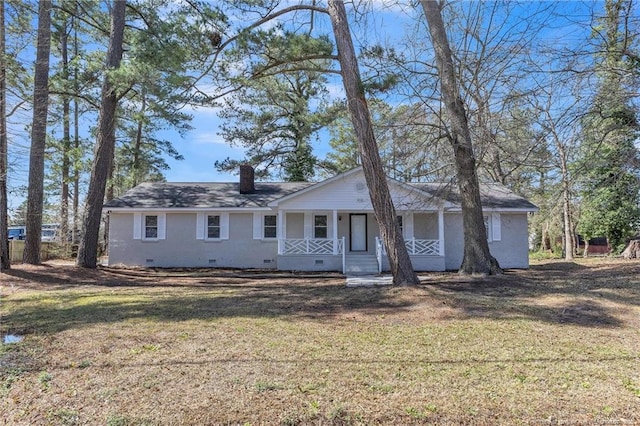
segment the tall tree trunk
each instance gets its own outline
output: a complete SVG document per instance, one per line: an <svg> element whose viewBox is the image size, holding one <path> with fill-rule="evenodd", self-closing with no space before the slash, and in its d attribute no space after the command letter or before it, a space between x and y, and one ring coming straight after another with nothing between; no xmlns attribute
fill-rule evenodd
<svg viewBox="0 0 640 426"><path fill-rule="evenodd" d="M73 101L74 139L74 147L75 151L73 169L73 220L72 243L75 246L79 241L80 216L79 207L80 177L80 162L76 155L80 150L79 117L79 96L75 96ZM78 23L76 16L71 16L74 34L74 58L75 58L73 71L74 93L78 95L80 90L79 83L79 67L77 59L79 54ZM78 15L78 3L74 1L75 15Z"/></svg>
<svg viewBox="0 0 640 426"><path fill-rule="evenodd" d="M66 256L68 250L69 214L69 193L70 171L70 154L71 150L70 127L70 98L66 95L62 95L63 113L63 130L62 153L61 176L60 222L60 230L58 238ZM68 51L68 41L67 24L66 18L60 35L62 70L62 78L67 82L70 77Z"/></svg>
<svg viewBox="0 0 640 426"><path fill-rule="evenodd" d="M550 250L551 250L550 238L549 237L549 230L550 226L548 221L549 220L545 221L542 227L540 252L546 252Z"/></svg>
<svg viewBox="0 0 640 426"><path fill-rule="evenodd" d="M110 201L115 198L115 187L113 178L115 173L115 166L114 161L112 161L107 180L107 185L105 199L106 202ZM104 223L103 231L101 238L102 243L102 247L98 247L100 256L108 251L109 226L110 222L108 217L106 217Z"/></svg>
<svg viewBox="0 0 640 426"><path fill-rule="evenodd" d="M442 97L450 122L450 140L454 153L457 176L461 199L464 235L464 256L459 272L466 274L500 274L502 271L496 259L490 254L484 222L476 165L468 123L464 106L459 94L459 89L456 79L452 55L443 22L439 3L435 1L426 1L421 2L427 21L435 53L436 63L440 77Z"/></svg>
<svg viewBox="0 0 640 426"><path fill-rule="evenodd" d="M34 79L33 114L29 168L29 174L27 208L25 248L23 258L23 263L34 264L40 264L41 235L44 191L44 156L45 152L48 106L48 88L51 33L51 12L52 4L50 0L39 1L37 49Z"/></svg>
<svg viewBox="0 0 640 426"><path fill-rule="evenodd" d="M143 87L141 97L142 102L137 125L135 141L133 153L133 164L132 162L133 176L132 187L137 186L140 182L141 174L142 176L141 169L140 158L142 146L142 140L144 125L144 119L146 112L146 91L144 85Z"/></svg>
<svg viewBox="0 0 640 426"><path fill-rule="evenodd" d="M558 143L557 146L561 157L562 191L564 234L563 238L564 242L565 254L564 259L568 261L573 261L574 259L573 228L571 218L571 206L570 183L566 154L562 144Z"/></svg>
<svg viewBox="0 0 640 426"><path fill-rule="evenodd" d="M8 165L8 146L6 120L6 68L4 59L6 54L5 35L5 21L4 0L0 0L0 270L10 269L11 264L10 261L8 239L8 198L7 187Z"/></svg>
<svg viewBox="0 0 640 426"><path fill-rule="evenodd" d="M83 233L78 252L77 265L86 268L95 268L97 264L98 243L103 204L108 177L114 155L115 144L116 111L118 99L115 86L108 72L120 66L123 53L123 40L125 21L126 0L115 0L112 10L109 48L107 54L106 70L102 90L97 139L94 155L94 160L92 168L83 221Z"/></svg>
<svg viewBox="0 0 640 426"><path fill-rule="evenodd" d="M339 0L329 0L328 5L328 11L330 16L337 45L341 70L348 106L361 155L363 169L376 219L379 225L381 237L386 247L395 285L413 285L418 284L419 280L414 270L396 219L396 215L373 130L370 115L365 97L354 48L348 23L344 3Z"/></svg>

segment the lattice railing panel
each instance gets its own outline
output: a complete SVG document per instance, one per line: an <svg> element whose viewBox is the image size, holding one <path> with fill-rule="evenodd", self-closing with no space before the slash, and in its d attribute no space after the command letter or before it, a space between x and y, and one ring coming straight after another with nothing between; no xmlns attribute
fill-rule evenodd
<svg viewBox="0 0 640 426"><path fill-rule="evenodd" d="M439 255L439 240L429 240L413 239L405 242L408 250L410 254L417 255L426 255L435 256Z"/></svg>
<svg viewBox="0 0 640 426"><path fill-rule="evenodd" d="M338 244L337 254L341 254L343 249L342 244L342 240L335 241L331 239L282 239L283 249L283 254L298 254L321 255L334 255L334 244Z"/></svg>

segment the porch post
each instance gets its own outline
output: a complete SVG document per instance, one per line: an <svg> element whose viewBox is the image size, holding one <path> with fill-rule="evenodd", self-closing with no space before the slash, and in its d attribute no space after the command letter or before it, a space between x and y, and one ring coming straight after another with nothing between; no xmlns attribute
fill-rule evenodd
<svg viewBox="0 0 640 426"><path fill-rule="evenodd" d="M304 234L303 238L305 239L309 239L313 238L313 226L312 221L313 219L312 212L306 211L308 212L304 212Z"/></svg>
<svg viewBox="0 0 640 426"><path fill-rule="evenodd" d="M284 254L283 251L284 240L286 239L286 230L284 226L284 215L280 208L277 212L277 221L278 219L277 228L277 233L279 242L278 247L278 254Z"/></svg>
<svg viewBox="0 0 640 426"><path fill-rule="evenodd" d="M441 256L445 256L444 237L444 210L445 209L441 208L438 211L438 228L439 250L439 255Z"/></svg>
<svg viewBox="0 0 640 426"><path fill-rule="evenodd" d="M338 254L338 217L337 210L334 209L332 212L332 228L333 250L333 254L336 255Z"/></svg>

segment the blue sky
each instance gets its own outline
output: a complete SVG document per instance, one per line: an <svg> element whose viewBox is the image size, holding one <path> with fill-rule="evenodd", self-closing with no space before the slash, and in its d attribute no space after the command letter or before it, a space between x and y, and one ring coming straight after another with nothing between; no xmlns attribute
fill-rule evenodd
<svg viewBox="0 0 640 426"><path fill-rule="evenodd" d="M243 149L229 146L218 133L221 123L216 108L201 108L188 110L193 116L192 124L193 129L182 138L175 132L168 132L163 135L173 142L174 146L183 156L185 160L179 161L167 158L170 169L164 172L167 180L177 182L228 181L237 181L237 175L219 173L214 166L215 161L227 158L242 159ZM376 41L382 44L394 44L398 37L402 36L405 29L415 31L415 21L407 17L421 11L402 9L398 7L387 8L382 1L368 3L376 9L376 13L367 21L353 26L355 45L359 45ZM562 42L571 43L572 36L580 37L571 30L571 19L584 22L587 13L593 7L601 11L601 2L557 2L558 12L564 12L565 16L560 16L545 30L545 37ZM22 151L22 155L14 156L14 174L10 178L10 186L27 185L27 161L24 152L28 150L29 135L24 132L21 136L14 138L13 151ZM327 133L324 132L320 142L314 145L315 154L322 158L329 150ZM336 76L331 82L330 93L337 98L342 96L341 81ZM15 195L10 197L11 206L15 208L24 198ZM326 32L329 28L328 18L323 17L320 29ZM24 113L21 120L30 121L30 114ZM535 2L535 5L552 4L549 2ZM16 127L17 132L22 130Z"/></svg>
<svg viewBox="0 0 640 426"><path fill-rule="evenodd" d="M216 160L223 160L228 157L239 159L243 157L243 149L229 146L218 133L221 122L214 107L189 110L194 116L192 124L194 128L184 139L176 139L178 135L171 135L175 146L184 157L182 161L167 159L171 169L165 172L167 180L176 182L197 181L237 181L237 175L218 172L213 165ZM371 2L377 13L367 21L352 26L355 45L370 44L376 41L382 44L393 45L395 39L402 37L405 29L415 31L415 20L409 18L410 15L421 14L421 11L397 7L386 7L384 1ZM572 36L583 37L583 29L571 29L566 17L559 17L554 24L550 22L545 31L545 38L557 39L558 43L573 43ZM556 2L557 11L578 22L583 22L594 3L590 2ZM320 142L314 145L314 151L321 159L329 150L327 132L323 132ZM342 98L343 90L339 78L332 76L330 91L335 98ZM328 18L322 17L321 30L327 31L329 23ZM535 2L536 7L544 7L551 2Z"/></svg>
<svg viewBox="0 0 640 426"><path fill-rule="evenodd" d="M188 109L193 116L192 125L194 129L186 135L185 139L177 139L177 135L169 134L172 138L174 145L183 156L185 160L166 159L171 169L164 172L168 181L179 182L224 181L237 181L238 177L232 173L219 173L214 166L215 161L221 161L228 157L235 159L243 158L243 148L229 146L218 133L222 122L219 118L217 109L213 108ZM370 3L379 10L374 19L362 24L363 33L354 35L354 43L359 44L370 43L378 38L382 42L399 35L398 29L405 14L398 8L387 8L382 1ZM330 150L328 132L324 131L320 133L319 141L313 144L314 154L323 159ZM343 98L343 89L341 80L336 75L331 75L328 89L331 97L337 99ZM316 28L322 31L330 31L330 23L328 17L321 16Z"/></svg>

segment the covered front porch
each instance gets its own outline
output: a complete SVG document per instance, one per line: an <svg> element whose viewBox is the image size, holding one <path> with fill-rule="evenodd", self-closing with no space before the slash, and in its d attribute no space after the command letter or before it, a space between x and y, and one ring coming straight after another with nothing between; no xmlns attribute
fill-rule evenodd
<svg viewBox="0 0 640 426"><path fill-rule="evenodd" d="M345 273L378 273L389 270L388 256L380 238L379 227L372 211L329 210L298 211L281 209L277 211L278 239L278 268L285 270L336 270ZM415 269L421 271L440 271L445 269L444 219L443 208L436 211L409 211L399 212L397 219L403 235L405 243Z"/></svg>

